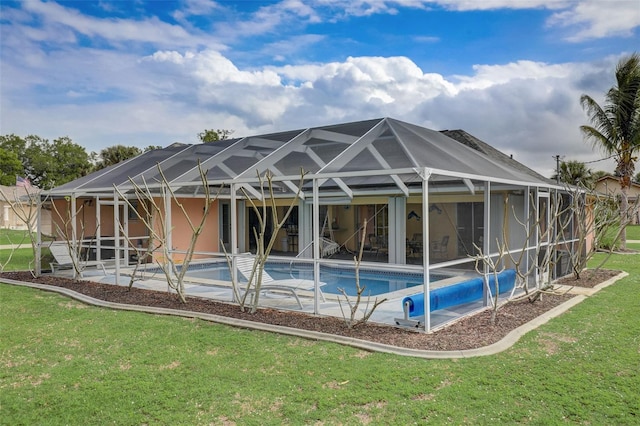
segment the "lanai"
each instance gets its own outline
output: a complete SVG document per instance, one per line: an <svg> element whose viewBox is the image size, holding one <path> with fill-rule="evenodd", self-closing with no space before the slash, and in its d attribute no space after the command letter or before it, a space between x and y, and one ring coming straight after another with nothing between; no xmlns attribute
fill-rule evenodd
<svg viewBox="0 0 640 426"><path fill-rule="evenodd" d="M228 245L233 256L250 249L247 209L240 187L256 200L261 197L258 174L272 173L276 199L291 199L299 191L300 171L306 172L295 219L297 234L297 252L288 254L313 265L315 279L319 282L320 266L326 264L345 264L349 262L321 256L321 239L326 228L328 212L351 208L354 216L352 229L343 231L350 235L351 247L344 244L343 248L356 249L358 226L357 211L365 211L361 206L379 206L386 215L378 230L386 243L383 259L389 269L424 270L424 293L430 293L429 275L433 269L469 267L474 242L484 254L496 252L496 237L501 241L503 226L509 226L509 247L534 246L538 241L526 241L525 231L516 226L513 218L505 218L503 204L508 195L510 208L523 218L529 217L532 211L549 210L549 195L559 187L507 156L462 131L434 131L390 118L378 119L261 135L198 145L176 145L149 152L52 190L48 194L53 198L68 197L71 211L77 211L78 199L86 206L84 218L70 221L72 241L78 240L78 229L88 229L91 204L95 206L92 232L99 257L103 243L111 241L116 259L123 250L120 225L125 233L130 232L128 206L121 202L119 194L133 194L133 182L144 184L162 198L165 182L183 199L197 199L203 196L198 161L205 170L209 188L221 189L214 225L210 230L214 243L198 251L203 256L221 255L219 240ZM429 225L447 216L453 248L435 262L427 248L420 251L418 262L408 250L408 240L424 248L432 246L432 236L444 227ZM471 210L470 220L483 223L470 224L472 237L460 236L458 218L468 206ZM161 182L158 165L167 180ZM318 313L318 300L316 296L313 310ZM116 276L121 265L118 260L115 264ZM145 235L131 235L141 241ZM427 296L425 312L429 312ZM430 327L427 314L426 329ZM422 241L414 241L416 234Z"/></svg>

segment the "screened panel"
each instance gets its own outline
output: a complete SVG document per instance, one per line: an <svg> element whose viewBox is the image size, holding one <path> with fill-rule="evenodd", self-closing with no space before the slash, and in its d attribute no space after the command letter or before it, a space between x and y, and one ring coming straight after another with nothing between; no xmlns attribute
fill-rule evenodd
<svg viewBox="0 0 640 426"><path fill-rule="evenodd" d="M195 169L197 175L197 169L198 161L204 162L225 148L226 144L223 140L219 142L193 145L184 150L180 155L168 158L160 163L160 167L166 179L170 182L188 172ZM142 184L143 179L148 183L161 181L161 176L156 163L151 168L133 180L138 184Z"/></svg>
<svg viewBox="0 0 640 426"><path fill-rule="evenodd" d="M209 181L220 180L231 180L233 176L229 176L229 174L218 166L214 166L209 169L208 170L206 176Z"/></svg>
<svg viewBox="0 0 640 426"><path fill-rule="evenodd" d="M465 173L474 173L478 172L476 164L478 154L471 151L471 149L435 131L422 132L418 135L415 131L411 131L403 126L394 126L394 130L404 145L406 150L412 154L421 167L436 168Z"/></svg>
<svg viewBox="0 0 640 426"><path fill-rule="evenodd" d="M286 131L282 132L263 135L260 137L262 138L271 140L281 142L281 143L286 142L294 138L305 130L293 130L291 131Z"/></svg>
<svg viewBox="0 0 640 426"><path fill-rule="evenodd" d="M269 154L274 151L281 146L282 146L282 142L274 140L263 138L248 138L244 143L244 149L263 154L265 156Z"/></svg>
<svg viewBox="0 0 640 426"><path fill-rule="evenodd" d="M532 176L502 162L491 158L482 153L446 136L440 132L401 122L390 120L391 125L402 142L415 157L417 162L424 167L430 167L443 169L456 172L475 174L483 176L514 180L531 181Z"/></svg>
<svg viewBox="0 0 640 426"><path fill-rule="evenodd" d="M351 123L342 124L327 126L322 127L322 129L329 131L360 137L365 134L381 121L381 119L376 119L372 120L369 120Z"/></svg>
<svg viewBox="0 0 640 426"><path fill-rule="evenodd" d="M128 184L128 177L134 177L147 170L151 170L156 168L156 164L162 162L188 147L188 145L177 145L168 147L164 149L159 149L150 151L127 162L120 163L112 167L109 172L90 182L90 187L97 188L111 187L114 185Z"/></svg>
<svg viewBox="0 0 640 426"><path fill-rule="evenodd" d="M314 154L318 156L325 164L328 163L346 149L350 145L345 143L325 140L314 138L312 138L303 144L307 149L312 150Z"/></svg>
<svg viewBox="0 0 640 426"><path fill-rule="evenodd" d="M291 152L278 162L276 162L274 166L284 175L295 175L300 173L300 169L303 168L305 172L315 172L320 169L320 165L319 165L305 153L297 152Z"/></svg>
<svg viewBox="0 0 640 426"><path fill-rule="evenodd" d="M299 173L300 167L320 175L336 172L381 172L377 176L349 177L347 185L367 187L393 185L393 178L383 175L386 169L427 168L476 175L489 180L493 178L550 185L544 178L512 159L462 131L448 131L456 140L443 133L388 118L318 127L311 129L295 130L195 145L176 145L145 153L140 156L56 188L53 193L79 191L104 190L115 185L126 185L130 176L141 184L143 175L148 182L159 181L156 164L160 163L163 171L172 184L179 188L182 183L196 182L200 179L196 164L200 160L209 180L228 180L236 178L256 178L256 168L262 172L270 168L278 173L290 175ZM437 185L460 187L460 181L450 183L451 177L431 177L430 181ZM413 174L399 177L404 182L420 185L420 178ZM407 188L395 181L395 190ZM323 187L337 184L331 179Z"/></svg>
<svg viewBox="0 0 640 426"><path fill-rule="evenodd" d="M388 137L378 138L373 144L373 146L380 155L381 155L391 168L403 168L414 167L416 166L406 154L403 148L393 136L386 136Z"/></svg>
<svg viewBox="0 0 640 426"><path fill-rule="evenodd" d="M227 159L222 163L226 166L236 174L236 176L252 168L260 159L260 157L254 156L255 157L241 156L234 156ZM255 171L253 174L255 175Z"/></svg>
<svg viewBox="0 0 640 426"><path fill-rule="evenodd" d="M366 150L361 152L354 158L338 171L347 172L354 171L371 170L382 169L382 168L377 159L373 155L372 153Z"/></svg>

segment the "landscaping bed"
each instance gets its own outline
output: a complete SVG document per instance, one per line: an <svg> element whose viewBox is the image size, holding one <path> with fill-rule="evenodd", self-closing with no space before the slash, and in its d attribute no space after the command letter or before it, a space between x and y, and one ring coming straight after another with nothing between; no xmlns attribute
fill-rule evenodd
<svg viewBox="0 0 640 426"><path fill-rule="evenodd" d="M484 311L463 319L430 334L420 333L410 330L389 326L368 323L349 330L341 318L323 317L289 311L281 311L273 309L261 309L255 314L240 311L238 305L223 303L195 297L188 297L186 304L180 302L176 295L170 295L164 292L104 284L47 276L35 278L28 272L4 272L0 277L22 281L33 282L62 287L102 300L120 303L176 309L213 314L222 316L344 336L407 348L427 350L461 350L479 348L499 341L511 331L559 305L574 296L566 294L543 294L541 299L532 303L526 300L510 303L500 308L495 326L490 324L490 311ZM600 270L596 273L592 271L585 271L578 282L570 277L561 280L561 284L585 287L592 287L617 275L620 271Z"/></svg>

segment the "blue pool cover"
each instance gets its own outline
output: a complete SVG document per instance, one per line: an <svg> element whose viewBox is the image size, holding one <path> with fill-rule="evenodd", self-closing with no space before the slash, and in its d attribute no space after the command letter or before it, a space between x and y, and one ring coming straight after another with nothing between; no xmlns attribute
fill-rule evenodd
<svg viewBox="0 0 640 426"><path fill-rule="evenodd" d="M477 277L454 285L442 287L430 291L430 311L433 311L476 301L481 299L483 295L483 278ZM424 315L424 293L418 294L406 297L402 301L402 306L408 305L408 313L410 317ZM500 293L504 293L512 290L515 284L516 273L514 269L509 269L498 274L498 280ZM491 289L495 288L495 277L491 275L489 281Z"/></svg>

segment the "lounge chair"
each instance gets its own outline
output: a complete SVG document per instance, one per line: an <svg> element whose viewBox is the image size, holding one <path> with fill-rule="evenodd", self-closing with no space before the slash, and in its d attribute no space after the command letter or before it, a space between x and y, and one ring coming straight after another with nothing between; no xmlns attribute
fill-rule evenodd
<svg viewBox="0 0 640 426"><path fill-rule="evenodd" d="M52 272L55 275L56 270L69 269L74 269L74 264L67 242L52 242L49 248L56 262L51 262L50 265ZM82 279L83 273L87 267L92 267L101 268L105 275L107 275L104 263L101 261L77 260L78 273Z"/></svg>
<svg viewBox="0 0 640 426"><path fill-rule="evenodd" d="M301 309L304 308L296 290L315 291L315 282L312 280L294 278L277 280L263 270L262 275L262 284L260 288L260 293L277 292L289 293L294 297ZM236 264L237 269L248 282L250 280L254 265L254 257L237 257ZM248 289L249 293L255 293L255 286ZM324 296L320 290L320 296L323 302L325 301ZM326 284L320 283L320 287Z"/></svg>
<svg viewBox="0 0 640 426"><path fill-rule="evenodd" d="M446 235L442 237L441 241L435 241L431 242L430 252L431 256L435 259L440 259L445 260L448 255L448 247L449 237L450 236Z"/></svg>

